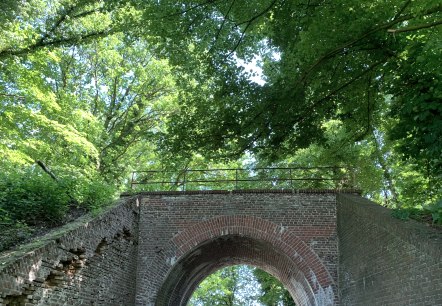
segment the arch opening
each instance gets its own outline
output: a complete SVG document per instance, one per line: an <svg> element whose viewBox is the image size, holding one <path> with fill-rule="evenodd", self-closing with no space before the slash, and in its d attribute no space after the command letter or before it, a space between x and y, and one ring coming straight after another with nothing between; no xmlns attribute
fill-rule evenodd
<svg viewBox="0 0 442 306"><path fill-rule="evenodd" d="M156 300L156 306L175 305L186 306L192 294L199 284L208 276L214 272L224 267L235 265L248 265L257 267L269 273L278 279L290 293L290 294L297 305L317 305L314 292L309 283L308 276L304 274L297 264L278 248L266 241L235 234L230 234L217 237L204 242L194 248L185 254L173 267L170 271L160 290Z"/></svg>
<svg viewBox="0 0 442 306"><path fill-rule="evenodd" d="M296 306L290 294L279 280L270 274L256 267L247 265L234 265L225 267L216 271L204 279L197 287L193 293L187 306L225 305L250 305L261 306L265 305L286 306Z"/></svg>

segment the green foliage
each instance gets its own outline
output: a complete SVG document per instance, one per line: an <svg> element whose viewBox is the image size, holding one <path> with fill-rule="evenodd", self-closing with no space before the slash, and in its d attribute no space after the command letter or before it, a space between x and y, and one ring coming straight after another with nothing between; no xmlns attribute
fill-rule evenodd
<svg viewBox="0 0 442 306"><path fill-rule="evenodd" d="M435 203L436 204L426 206L424 209L430 213L431 213L432 221L435 224L442 225L442 200L440 200Z"/></svg>
<svg viewBox="0 0 442 306"><path fill-rule="evenodd" d="M6 249L28 238L36 229L54 227L67 221L73 211L96 211L111 203L115 196L115 187L111 186L98 177L87 179L79 175L75 176L61 173L57 181L52 178L38 167L28 167L11 169L0 174L0 227L5 228L6 236L1 239L1 250Z"/></svg>
<svg viewBox="0 0 442 306"><path fill-rule="evenodd" d="M245 164L261 166L336 166L343 167L365 195L390 207L417 208L430 207L435 221L440 220L440 212L431 205L441 198L442 140L442 80L440 66L441 6L438 1L371 0L320 2L259 0L255 1L150 1L34 0L22 2L7 0L0 3L0 143L1 167L6 170L1 175L1 207L15 220L61 220L71 203L97 210L127 182L128 174L133 170L154 169L174 172L167 178L178 180L182 169L220 167L236 168ZM263 70L263 85L251 81L252 74L239 65L239 60L249 63L256 59ZM59 177L59 184L34 167L36 160L43 160ZM292 186L328 188L335 186L313 184Z"/></svg>
<svg viewBox="0 0 442 306"><path fill-rule="evenodd" d="M14 173L3 173L0 177L0 208L8 213L11 220L25 222L30 225L34 225L40 222L46 223L59 224L68 210L69 198L67 191L59 184L50 178L48 175L39 173L34 168L20 172Z"/></svg>
<svg viewBox="0 0 442 306"><path fill-rule="evenodd" d="M202 282L194 292L190 301L189 300L189 305L194 306L201 305L239 305L237 294L239 289L238 284L239 273L238 266L232 266L218 271L212 274Z"/></svg>
<svg viewBox="0 0 442 306"><path fill-rule="evenodd" d="M398 219L403 220L408 220L411 214L411 212L409 210L405 209L401 208L403 209L396 209L392 210L392 216Z"/></svg>
<svg viewBox="0 0 442 306"><path fill-rule="evenodd" d="M422 222L430 223L436 225L442 225L442 200L440 200L432 204L426 205L420 208L412 207L398 208L392 210L392 216L399 219L403 220L407 220L412 219Z"/></svg>
<svg viewBox="0 0 442 306"><path fill-rule="evenodd" d="M1 5L0 15L2 27L0 27L0 58L17 55L25 55L47 47L71 46L82 42L101 37L120 30L122 25L121 18L131 11L129 7L125 8L129 12L124 12L123 6L125 1L67 0L58 0L49 2L44 0L30 0L17 5L17 1L4 1ZM121 1L121 5L115 4Z"/></svg>
<svg viewBox="0 0 442 306"><path fill-rule="evenodd" d="M0 209L0 230L2 234L0 237L0 252L9 248L26 240L32 235L33 231L28 225L22 222L17 221L15 222L6 217L6 213Z"/></svg>
<svg viewBox="0 0 442 306"><path fill-rule="evenodd" d="M77 190L76 191L76 200L79 204L79 206L85 208L90 211L98 211L103 208L107 206L116 198L117 194L117 188L111 185L98 175L96 177L85 179L82 182L77 179L76 184L73 189Z"/></svg>
<svg viewBox="0 0 442 306"><path fill-rule="evenodd" d="M1 208L7 212L12 221L30 225L41 224L49 227L63 222L76 210L97 211L110 203L122 186L131 170L148 160L145 150L153 150L152 144L158 132L163 129L169 112L173 111L175 99L174 80L166 60L158 60L150 54L148 44L144 39L130 38L115 34L97 41L81 40L82 36L107 27L110 16L109 7L94 1L74 1L70 4L55 1L51 7L40 6L35 0L35 10L11 6L13 2L7 3L11 19L16 12L17 16L26 16L23 28L28 27L30 35L43 35L44 39L37 43L28 37L19 42L20 30L6 27L0 28L0 41L12 32L15 36L4 45L0 43L0 154L3 158L0 162L2 168L0 192ZM39 160L50 168L58 179L52 179L35 164ZM115 6L112 14L117 14L120 8ZM43 28L42 23L47 23L51 28Z"/></svg>
<svg viewBox="0 0 442 306"><path fill-rule="evenodd" d="M259 300L263 305L270 306L278 305L289 306L296 306L289 292L284 288L283 284L271 275L260 269L256 269L252 272L257 279L260 284L263 293Z"/></svg>
<svg viewBox="0 0 442 306"><path fill-rule="evenodd" d="M160 18L167 15L173 22L149 28L151 34L160 36L172 63L180 66L188 80L193 77L198 87L198 92L187 91L183 98L183 104L188 107L185 113L175 116L173 124L173 134L181 136L169 140L171 147L184 150L182 139L208 154L219 154L219 150L238 154L246 149L267 154L277 158L289 152L323 140L323 123L330 119L341 118L353 131L352 141L365 138L372 127L371 116L376 107L388 92L396 76L401 74L406 68L402 66L396 66L394 56L422 42L408 39L406 34L398 34L393 38L391 33L405 21L409 25L437 21L441 11L440 6L435 3L425 3L394 1L364 1L356 3L341 2L310 5L300 1L273 1L263 0L249 4L241 4L236 1L228 1L222 4L206 3L202 5L194 1L185 1L179 6L170 1L165 1L146 8L146 18ZM259 86L247 80L232 55L248 61L257 55L264 59L264 71L267 82L264 86ZM438 27L428 31L423 30L427 47L438 43ZM437 67L436 61L437 55L432 55L433 67ZM431 50L441 49L434 46L426 49ZM412 57L406 62L414 63ZM192 135L187 137L182 130Z"/></svg>
<svg viewBox="0 0 442 306"><path fill-rule="evenodd" d="M172 63L179 67L181 82L180 112L174 114L161 143L164 150L177 153L196 151L204 156L235 158L245 152L252 153L262 166L283 164L296 165L336 165L351 168L359 188L363 189L364 194L391 207L429 203L440 196L441 127L440 102L440 20L442 9L436 1L393 1L323 2L313 5L300 1L261 1L250 4L229 1L220 4L185 1L181 7L169 0L147 7L145 18L167 16L175 22L149 28L149 33L155 36ZM262 58L264 85L254 84L236 63L235 56L248 62L254 57Z"/></svg>
<svg viewBox="0 0 442 306"><path fill-rule="evenodd" d="M59 224L63 221L70 207L76 207L88 210L96 210L109 204L115 197L115 187L111 186L103 181L100 177L89 178L85 178L80 175L75 176L69 175L60 175L59 182L55 180L38 168L25 168L15 172L3 173L0 177L0 208L8 217L13 222L19 221L24 222L29 225L35 225L40 223L52 225Z"/></svg>
<svg viewBox="0 0 442 306"><path fill-rule="evenodd" d="M432 176L442 175L442 73L435 63L442 55L442 49L435 47L439 44L424 36L411 36L408 41L413 44L403 52L398 64L401 68L401 73L395 77L391 92L394 96L390 114L397 120L389 132L390 138L396 141L398 152L403 154L403 159L413 159Z"/></svg>
<svg viewBox="0 0 442 306"><path fill-rule="evenodd" d="M198 287L194 292L188 304L190 306L227 305L227 306L264 305L274 306L279 305L295 305L290 295L276 278L259 269L254 268L242 265L243 266L230 266L219 270L213 273L201 282Z"/></svg>

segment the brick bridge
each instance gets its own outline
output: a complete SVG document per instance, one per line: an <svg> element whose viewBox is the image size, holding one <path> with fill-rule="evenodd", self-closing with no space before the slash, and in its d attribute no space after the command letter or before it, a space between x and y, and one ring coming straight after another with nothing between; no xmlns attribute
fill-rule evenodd
<svg viewBox="0 0 442 306"><path fill-rule="evenodd" d="M392 218L389 211L364 199L352 192L255 190L243 191L152 192L122 199L119 204L97 217L86 217L17 251L0 255L0 305L157 305L184 306L200 281L219 268L235 264L247 264L259 267L277 277L289 291L298 305L442 305L441 232L412 221L405 222Z"/></svg>

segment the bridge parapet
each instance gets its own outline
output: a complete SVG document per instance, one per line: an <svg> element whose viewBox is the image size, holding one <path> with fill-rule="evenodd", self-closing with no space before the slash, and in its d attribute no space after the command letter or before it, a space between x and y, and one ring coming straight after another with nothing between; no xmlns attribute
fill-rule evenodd
<svg viewBox="0 0 442 306"><path fill-rule="evenodd" d="M145 192L140 194L140 230L137 284L137 305L161 305L180 306L186 304L195 286L205 277L215 270L231 264L250 264L261 268L271 273L280 279L293 296L298 305L339 305L337 286L338 246L336 220L336 191L322 191L266 190L258 190L159 192Z"/></svg>

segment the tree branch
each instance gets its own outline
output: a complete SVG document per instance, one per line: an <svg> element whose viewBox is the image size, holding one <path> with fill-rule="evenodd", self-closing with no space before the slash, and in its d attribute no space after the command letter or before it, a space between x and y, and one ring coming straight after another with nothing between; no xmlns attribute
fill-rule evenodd
<svg viewBox="0 0 442 306"><path fill-rule="evenodd" d="M223 28L229 14L230 14L231 10L232 9L234 4L235 4L236 0L232 0L232 1L226 13L227 14L224 14L223 20L215 36L215 42L217 41Z"/></svg>
<svg viewBox="0 0 442 306"><path fill-rule="evenodd" d="M442 25L442 20L437 20L439 21L431 22L433 23L422 24L414 26L404 28L396 29L388 29L387 32L393 34L406 32L415 31L427 28L436 27L434 26Z"/></svg>
<svg viewBox="0 0 442 306"><path fill-rule="evenodd" d="M371 35L381 30L387 29L401 22L406 21L412 19L416 17L416 15L409 14L395 19L391 21L378 26L372 29L367 31L360 36L341 45L333 49L322 56L316 61L305 71L301 77L296 83L299 84L303 83L314 70L321 64L326 60L333 57L343 51L344 49L349 48L359 42ZM442 10L442 5L438 5L423 12L421 15L424 16L433 14Z"/></svg>
<svg viewBox="0 0 442 306"><path fill-rule="evenodd" d="M226 58L229 58L236 50L239 46L243 40L247 30L255 20L267 13L275 4L278 0L273 0L270 4L269 6L259 13L248 20L235 24L235 27L239 27L241 25L246 24L246 26L242 32L240 37L239 39L231 51L227 56Z"/></svg>
<svg viewBox="0 0 442 306"><path fill-rule="evenodd" d="M12 94L4 94L0 93L0 96L14 98L21 100L24 100L25 98L26 97Z"/></svg>
<svg viewBox="0 0 442 306"><path fill-rule="evenodd" d="M251 23L268 12L274 6L278 0L273 0L269 5L268 7L267 7L262 11L248 20L242 22L235 25L237 27L244 24L249 24Z"/></svg>
<svg viewBox="0 0 442 306"><path fill-rule="evenodd" d="M85 17L94 13L105 12L104 7L99 7L101 8L98 8L82 12L75 15L71 16L72 19L76 19L80 18Z"/></svg>
<svg viewBox="0 0 442 306"><path fill-rule="evenodd" d="M401 14L402 16L402 14L412 1L413 0L407 0L399 10L393 18L393 20L397 19Z"/></svg>
<svg viewBox="0 0 442 306"><path fill-rule="evenodd" d="M57 30L60 26L66 19L69 14L74 11L75 7L73 6L72 6L68 8L61 16L52 26L49 30L42 34L41 38L37 41L36 45L38 45L43 44L46 39L47 38Z"/></svg>
<svg viewBox="0 0 442 306"><path fill-rule="evenodd" d="M242 32L240 37L236 43L233 48L230 52L226 57L227 58L228 58L234 54L232 53L234 53L241 43L249 26L252 24L250 23L252 22L248 23L244 30Z"/></svg>
<svg viewBox="0 0 442 306"><path fill-rule="evenodd" d="M208 1L192 6L189 8L176 13L171 14L162 16L161 18L168 18L183 15L195 9L209 5L219 1L221 0L208 0Z"/></svg>
<svg viewBox="0 0 442 306"><path fill-rule="evenodd" d="M356 76L351 79L332 91L330 93L323 97L318 100L311 105L309 111L313 108L317 106L322 102L330 98L339 92L353 83L358 80L366 74L370 72L375 68L385 62L383 61L385 60L381 60L376 62Z"/></svg>
<svg viewBox="0 0 442 306"><path fill-rule="evenodd" d="M65 45L72 45L81 41L103 37L113 33L111 30L103 30L101 31L97 31L91 32L87 34L74 37L61 38L59 39L48 41L40 41L36 43L21 49L15 50L8 49L0 51L0 57L13 56L17 56L26 54L37 50L46 47L53 47Z"/></svg>
<svg viewBox="0 0 442 306"><path fill-rule="evenodd" d="M119 79L117 75L113 80L112 87L112 91L110 99L110 104L106 114L104 125L104 128L107 130L109 126L109 124L114 115L115 111L117 90L117 85Z"/></svg>
<svg viewBox="0 0 442 306"><path fill-rule="evenodd" d="M36 164L40 166L44 172L48 174L51 178L57 182L59 182L59 180L51 170L47 167L46 166L42 161L38 160L35 160Z"/></svg>

